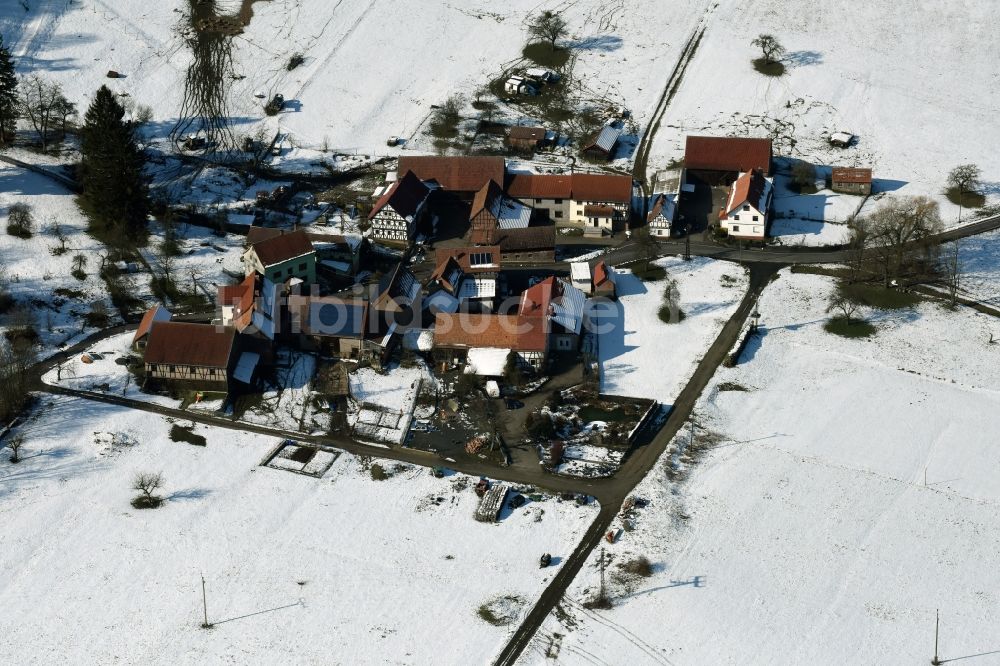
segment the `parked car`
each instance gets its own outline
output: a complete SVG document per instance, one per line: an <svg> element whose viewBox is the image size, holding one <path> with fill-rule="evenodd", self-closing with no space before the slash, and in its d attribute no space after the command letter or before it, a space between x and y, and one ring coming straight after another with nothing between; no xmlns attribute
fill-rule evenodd
<svg viewBox="0 0 1000 666"><path fill-rule="evenodd" d="M527 500L524 495L517 494L509 501L509 505L511 509L515 509L519 508L525 504Z"/></svg>
<svg viewBox="0 0 1000 666"><path fill-rule="evenodd" d="M550 565L552 558L551 554L546 553L541 556L540 561L540 568L544 568Z"/></svg>

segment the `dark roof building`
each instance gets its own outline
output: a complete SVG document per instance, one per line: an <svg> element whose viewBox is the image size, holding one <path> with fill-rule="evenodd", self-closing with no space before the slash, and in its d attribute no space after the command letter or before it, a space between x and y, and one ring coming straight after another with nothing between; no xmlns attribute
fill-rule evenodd
<svg viewBox="0 0 1000 666"><path fill-rule="evenodd" d="M265 268L279 264L306 255L312 254L314 250L307 233L303 229L279 234L255 243L251 246L258 259Z"/></svg>
<svg viewBox="0 0 1000 666"><path fill-rule="evenodd" d="M418 214L424 201L430 193L430 189L411 171L406 171L402 178L396 181L374 205L368 217L372 219L384 208L388 206L400 217L404 219L414 219Z"/></svg>
<svg viewBox="0 0 1000 666"><path fill-rule="evenodd" d="M160 364L181 366L224 369L228 367L233 353L236 333L234 328L217 326L209 324L170 321L153 323L144 355L145 364Z"/></svg>

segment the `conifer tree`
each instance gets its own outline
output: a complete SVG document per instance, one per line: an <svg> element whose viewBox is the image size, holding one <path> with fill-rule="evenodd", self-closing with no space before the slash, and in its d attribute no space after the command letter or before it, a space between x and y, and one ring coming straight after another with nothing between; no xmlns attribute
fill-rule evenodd
<svg viewBox="0 0 1000 666"><path fill-rule="evenodd" d="M2 36L0 36L0 144L4 143L6 139L13 136L19 112L19 98L17 88L18 81L15 72L15 64L8 48L4 46Z"/></svg>
<svg viewBox="0 0 1000 666"><path fill-rule="evenodd" d="M91 218L92 229L111 245L124 247L143 241L149 204L147 184L143 171L145 158L137 143L132 121L125 120L125 110L107 86L101 86L86 113L81 134L81 151L80 180L82 186L81 205Z"/></svg>

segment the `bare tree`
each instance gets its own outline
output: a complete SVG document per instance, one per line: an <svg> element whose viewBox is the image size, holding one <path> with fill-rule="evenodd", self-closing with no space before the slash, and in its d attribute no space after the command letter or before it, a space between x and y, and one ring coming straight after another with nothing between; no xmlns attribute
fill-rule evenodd
<svg viewBox="0 0 1000 666"><path fill-rule="evenodd" d="M28 400L28 384L29 370L34 361L34 353L31 345L10 343L4 337L0 337L0 421L8 421L19 413Z"/></svg>
<svg viewBox="0 0 1000 666"><path fill-rule="evenodd" d="M73 256L71 274L79 280L83 280L86 278L85 267L87 266L88 260L87 256L81 252Z"/></svg>
<svg viewBox="0 0 1000 666"><path fill-rule="evenodd" d="M59 243L58 247L52 249L52 254L57 255L65 254L67 250L66 245L68 238L58 218L52 217L49 222L48 227L49 233L55 237Z"/></svg>
<svg viewBox="0 0 1000 666"><path fill-rule="evenodd" d="M808 162L802 161L797 161L792 168L792 181L800 188L811 185L816 181L816 169L814 165Z"/></svg>
<svg viewBox="0 0 1000 666"><path fill-rule="evenodd" d="M19 453L24 444L23 435L17 435L12 437L8 440L7 445L11 450L12 454L10 458L10 463L17 463L21 460Z"/></svg>
<svg viewBox="0 0 1000 666"><path fill-rule="evenodd" d="M26 116L39 136L41 143L42 152L46 152L53 127L60 121L65 122L67 111L72 105L64 96L60 85L42 78L35 73L22 79L21 84L23 99L23 108Z"/></svg>
<svg viewBox="0 0 1000 666"><path fill-rule="evenodd" d="M867 255L866 251L870 242L867 219L854 217L848 225L851 231L851 237L848 249L849 258L850 282L856 282L860 279L865 266Z"/></svg>
<svg viewBox="0 0 1000 666"><path fill-rule="evenodd" d="M938 203L925 196L909 196L889 199L870 215L867 221L869 236L872 241L872 248L880 261L884 281L887 286L892 278L900 277L904 270L909 269L918 255L927 249L926 242L930 236L940 231L942 227Z"/></svg>
<svg viewBox="0 0 1000 666"><path fill-rule="evenodd" d="M133 478L132 489L141 494L135 498L132 503L136 508L152 508L158 506L162 500L154 493L163 486L163 478L162 473L138 472Z"/></svg>
<svg viewBox="0 0 1000 666"><path fill-rule="evenodd" d="M959 211L959 221L961 221L962 208L965 193L976 192L981 185L981 170L976 164L967 164L955 167L949 174L947 180L947 184L958 191Z"/></svg>
<svg viewBox="0 0 1000 666"><path fill-rule="evenodd" d="M942 263L945 283L948 291L950 305L953 309L957 302L958 291L960 287L961 277L961 270L959 254L959 243L956 241L950 245L950 250Z"/></svg>
<svg viewBox="0 0 1000 666"><path fill-rule="evenodd" d="M9 234L23 238L30 238L33 232L34 226L34 220L31 207L23 203L19 202L11 205L8 211L8 217L7 230Z"/></svg>
<svg viewBox="0 0 1000 666"><path fill-rule="evenodd" d="M556 42L567 34L567 25L565 20L558 14L550 10L545 10L530 20L528 27L528 33L530 37L550 43L549 44L551 49L554 51L556 47Z"/></svg>
<svg viewBox="0 0 1000 666"><path fill-rule="evenodd" d="M848 326L851 325L853 318L859 307L857 303L838 291L832 294L827 308L827 313L838 313Z"/></svg>
<svg viewBox="0 0 1000 666"><path fill-rule="evenodd" d="M785 52L785 48L780 44L774 36L770 34L762 33L750 43L761 49L764 62L768 64L777 62Z"/></svg>

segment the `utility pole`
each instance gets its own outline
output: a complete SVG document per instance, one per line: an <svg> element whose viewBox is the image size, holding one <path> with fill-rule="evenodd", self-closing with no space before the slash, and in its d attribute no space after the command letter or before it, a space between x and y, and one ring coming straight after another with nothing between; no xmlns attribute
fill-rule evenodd
<svg viewBox="0 0 1000 666"><path fill-rule="evenodd" d="M939 631L939 610L936 609L935 636L935 643L934 656L931 662L932 666L938 666L942 663L939 658L938 653Z"/></svg>
<svg viewBox="0 0 1000 666"><path fill-rule="evenodd" d="M687 224L685 227L685 246L684 261L691 261L690 235L691 225Z"/></svg>
<svg viewBox="0 0 1000 666"><path fill-rule="evenodd" d="M203 597L203 624L200 626L203 628L209 628L213 626L208 622L207 611L207 603L206 586L205 579L202 573L201 578Z"/></svg>

